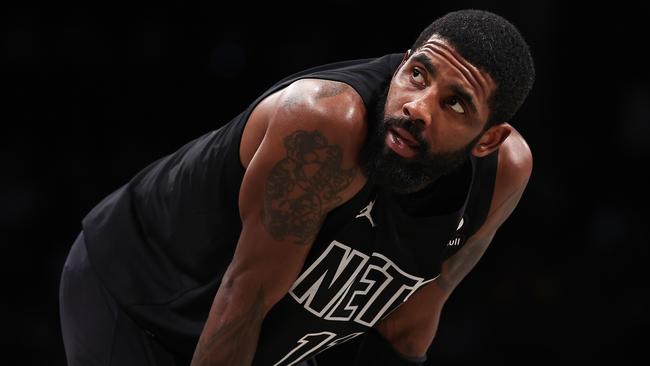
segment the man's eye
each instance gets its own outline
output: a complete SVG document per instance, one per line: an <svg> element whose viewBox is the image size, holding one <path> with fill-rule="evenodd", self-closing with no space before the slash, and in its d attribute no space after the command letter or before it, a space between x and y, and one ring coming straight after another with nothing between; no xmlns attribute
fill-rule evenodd
<svg viewBox="0 0 650 366"><path fill-rule="evenodd" d="M422 73L418 70L420 69L414 68L413 68L412 72L412 76L413 78L417 78L422 76Z"/></svg>
<svg viewBox="0 0 650 366"><path fill-rule="evenodd" d="M453 97L448 100L448 105L456 112L460 114L464 114L465 112L463 107L458 98L454 97Z"/></svg>

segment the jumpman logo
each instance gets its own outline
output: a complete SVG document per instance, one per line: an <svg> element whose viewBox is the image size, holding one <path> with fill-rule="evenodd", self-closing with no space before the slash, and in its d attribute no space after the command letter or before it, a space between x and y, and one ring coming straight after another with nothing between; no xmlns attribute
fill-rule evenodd
<svg viewBox="0 0 650 366"><path fill-rule="evenodd" d="M373 228L374 226L375 228L375 224L370 214L376 200L372 200L364 209L363 208L357 216L356 214L356 218L362 217L366 217L370 222Z"/></svg>

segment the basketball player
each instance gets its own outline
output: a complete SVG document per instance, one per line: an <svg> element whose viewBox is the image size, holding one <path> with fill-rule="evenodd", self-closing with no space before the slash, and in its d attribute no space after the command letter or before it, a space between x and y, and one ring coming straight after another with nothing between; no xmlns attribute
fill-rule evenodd
<svg viewBox="0 0 650 366"><path fill-rule="evenodd" d="M514 26L500 16L482 11L469 10L449 13L426 28L408 51L378 58L341 62L308 69L278 82L229 123L182 146L179 150L154 162L98 204L82 221L83 229L71 249L62 273L60 296L62 330L69 365L279 365L314 364L314 355L356 337L363 337L357 358L346 364L369 365L422 365L435 334L444 302L485 251L496 232L518 204L532 170L532 155L522 136L509 123L533 86L534 68L528 46Z"/></svg>

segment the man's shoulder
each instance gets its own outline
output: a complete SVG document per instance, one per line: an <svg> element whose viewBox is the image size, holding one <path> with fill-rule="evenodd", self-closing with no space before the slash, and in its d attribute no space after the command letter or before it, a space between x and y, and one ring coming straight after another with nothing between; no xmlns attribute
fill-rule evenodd
<svg viewBox="0 0 650 366"><path fill-rule="evenodd" d="M292 83L275 95L272 102L267 105L268 129L291 130L295 128L306 130L317 130L339 144L345 149L352 151L360 149L367 131L366 114L365 106L361 97L350 85L337 81L318 79L301 79Z"/></svg>
<svg viewBox="0 0 650 366"><path fill-rule="evenodd" d="M365 106L361 97L354 88L344 82L322 79L307 78L295 81L285 88L279 96L278 103L276 107L290 113L294 113L307 114L313 117L325 119L331 122L352 123L359 123L364 122L366 114Z"/></svg>
<svg viewBox="0 0 650 366"><path fill-rule="evenodd" d="M508 190L518 190L524 187L527 183L532 171L533 160L531 149L522 135L513 128L511 133L499 149L499 153L497 173L497 183Z"/></svg>

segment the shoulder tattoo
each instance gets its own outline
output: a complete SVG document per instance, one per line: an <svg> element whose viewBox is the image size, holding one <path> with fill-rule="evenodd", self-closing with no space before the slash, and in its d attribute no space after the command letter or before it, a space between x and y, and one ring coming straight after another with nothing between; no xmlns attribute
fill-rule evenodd
<svg viewBox="0 0 650 366"><path fill-rule="evenodd" d="M338 145L328 144L327 139L317 130L311 131L298 130L285 138L286 157L273 166L266 181L262 217L265 228L277 240L292 238L296 244L309 244L320 228L324 215L324 207L342 200L339 194L351 184L357 172L356 168L342 169L342 148Z"/></svg>

